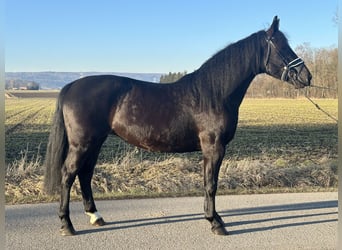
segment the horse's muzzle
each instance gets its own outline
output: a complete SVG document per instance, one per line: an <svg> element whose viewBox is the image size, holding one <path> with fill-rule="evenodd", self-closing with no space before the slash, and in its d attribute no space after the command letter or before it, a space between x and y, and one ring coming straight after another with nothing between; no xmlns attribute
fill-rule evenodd
<svg viewBox="0 0 342 250"><path fill-rule="evenodd" d="M285 67L283 73L281 77L282 80L285 81L289 82L295 86L295 88L303 88L311 85L312 76L310 72L306 66L303 61L299 61L297 64L290 67Z"/></svg>

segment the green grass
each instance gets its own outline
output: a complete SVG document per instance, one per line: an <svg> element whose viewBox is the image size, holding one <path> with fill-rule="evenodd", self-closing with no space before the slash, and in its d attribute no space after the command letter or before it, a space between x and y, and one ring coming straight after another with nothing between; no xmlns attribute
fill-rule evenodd
<svg viewBox="0 0 342 250"><path fill-rule="evenodd" d="M337 123L318 110L307 99L245 99L240 108L239 125L234 140L228 145L226 155L220 171L219 193L251 193L335 190L337 185ZM94 196L103 199L114 198L195 195L202 194L202 179L201 154L197 152L184 154L163 154L147 152L131 146L114 136L110 136L103 146L93 180ZM7 166L5 194L7 203L17 203L56 200L42 194L42 161L44 157L52 117L55 107L55 98L6 98L5 107L6 116L5 127L6 162ZM325 110L337 118L337 100L314 100ZM79 199L79 188L76 184L73 189L73 197Z"/></svg>

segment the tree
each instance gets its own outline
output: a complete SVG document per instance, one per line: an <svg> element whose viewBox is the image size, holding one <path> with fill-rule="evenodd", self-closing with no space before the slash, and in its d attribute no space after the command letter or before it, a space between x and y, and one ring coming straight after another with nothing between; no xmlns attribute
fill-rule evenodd
<svg viewBox="0 0 342 250"><path fill-rule="evenodd" d="M187 71L183 71L185 72L180 72L174 73L170 72L166 75L162 75L160 79L160 83L169 83L174 82L178 80L183 77L183 76L187 74Z"/></svg>

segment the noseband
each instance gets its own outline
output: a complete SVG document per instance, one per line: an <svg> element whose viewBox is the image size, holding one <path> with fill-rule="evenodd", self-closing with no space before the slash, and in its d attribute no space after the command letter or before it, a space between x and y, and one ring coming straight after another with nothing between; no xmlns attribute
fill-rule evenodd
<svg viewBox="0 0 342 250"><path fill-rule="evenodd" d="M285 66L283 68L283 72L281 76L281 80L283 81L287 81L288 79L288 74L292 68L293 69L294 69L300 66L301 66L297 72L298 75L301 71L304 64L304 62L301 58L297 57L297 58L287 63L285 58L280 52L272 41L271 39L266 39L266 40L268 44L267 54L265 62L265 66L267 70L267 68L269 61L271 53L271 46L276 50L277 54L281 57L283 62Z"/></svg>

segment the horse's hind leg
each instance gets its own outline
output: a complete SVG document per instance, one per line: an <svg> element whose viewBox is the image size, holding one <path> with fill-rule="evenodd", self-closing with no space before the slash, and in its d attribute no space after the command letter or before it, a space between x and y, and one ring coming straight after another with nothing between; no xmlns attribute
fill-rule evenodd
<svg viewBox="0 0 342 250"><path fill-rule="evenodd" d="M101 226L105 225L105 223L102 217L98 212L94 201L91 186L91 181L93 173L93 171L89 172L87 172L79 173L78 177L80 182L84 206L86 215L90 216L90 223L95 226Z"/></svg>
<svg viewBox="0 0 342 250"><path fill-rule="evenodd" d="M80 183L85 211L86 215L90 216L90 223L95 226L102 226L106 224L102 217L98 212L94 201L93 196L91 185L91 180L93 175L94 169L103 141L99 143L95 143L89 151L89 156L86 161L85 165L78 174L78 176Z"/></svg>
<svg viewBox="0 0 342 250"><path fill-rule="evenodd" d="M85 152L84 147L78 145L78 146L71 144L69 147L68 154L66 158L65 162L62 168L61 193L60 207L59 212L59 216L61 220L62 225L60 231L61 235L66 236L73 235L77 234L75 230L70 219L70 212L69 208L70 196L70 191L79 170L82 165L83 158Z"/></svg>
<svg viewBox="0 0 342 250"><path fill-rule="evenodd" d="M85 209L85 214L89 216L90 216L90 222L92 225L99 226L103 226L105 223L102 217L98 212L94 201L91 186L91 181L93 173L93 171L89 172L83 172L78 174L81 187L82 194L84 207Z"/></svg>

